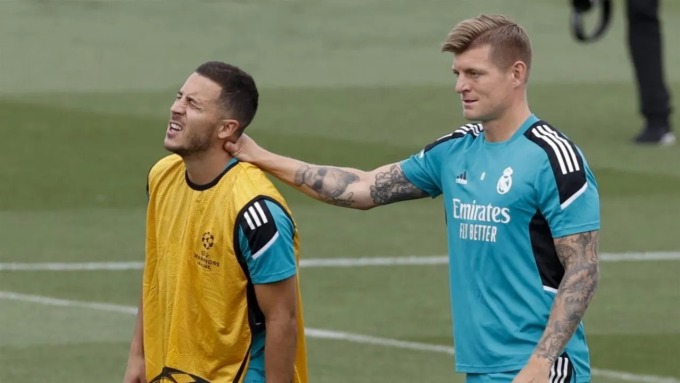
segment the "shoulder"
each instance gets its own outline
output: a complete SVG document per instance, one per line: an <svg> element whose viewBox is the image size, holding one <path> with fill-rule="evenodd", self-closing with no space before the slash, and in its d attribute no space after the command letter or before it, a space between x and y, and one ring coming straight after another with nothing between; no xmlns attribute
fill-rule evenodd
<svg viewBox="0 0 680 383"><path fill-rule="evenodd" d="M255 190L265 190L276 189L271 181L267 176L266 173L256 166L249 163L239 162L234 167L238 180L239 186L246 186Z"/></svg>
<svg viewBox="0 0 680 383"><path fill-rule="evenodd" d="M282 230L288 233L294 232L294 223L288 211L277 201L265 196L259 196L252 199L241 208L236 218L237 226L240 227L246 237L251 242L257 238L260 243L260 247L264 246Z"/></svg>
<svg viewBox="0 0 680 383"><path fill-rule="evenodd" d="M568 142L573 145L573 141L569 138L560 130L553 125L543 120L539 120L534 123L524 132L524 136L538 146L544 147L550 143L564 143Z"/></svg>
<svg viewBox="0 0 680 383"><path fill-rule="evenodd" d="M421 156L430 151L436 149L440 149L449 145L462 144L473 141L483 132L483 128L481 124L477 124L469 123L454 130L454 131L439 138L424 147L424 148L420 153Z"/></svg>
<svg viewBox="0 0 680 383"><path fill-rule="evenodd" d="M249 163L239 162L234 167L235 174L237 178L232 184L235 190L233 194L240 199L242 208L239 211L244 212L255 203L261 201L259 205L265 204L269 206L272 211L281 209L285 215L290 216L291 214L284 198L280 192L272 182L264 171Z"/></svg>
<svg viewBox="0 0 680 383"><path fill-rule="evenodd" d="M154 165L152 169L158 169L175 166L174 165L183 163L183 162L180 156L176 154L170 154L158 160Z"/></svg>
<svg viewBox="0 0 680 383"><path fill-rule="evenodd" d="M162 158L155 163L150 169L148 173L147 179L147 183L151 183L156 181L160 179L165 175L171 172L181 171L183 174L184 170L184 164L180 156L175 154L171 154Z"/></svg>
<svg viewBox="0 0 680 383"><path fill-rule="evenodd" d="M236 180L234 186L247 195L260 195L272 197L276 199L282 199L281 194L266 173L256 166L249 163L242 162L238 162L233 169Z"/></svg>
<svg viewBox="0 0 680 383"><path fill-rule="evenodd" d="M183 162L180 156L175 154L171 154L162 158L155 163L151 168L149 173L151 174L156 173L160 173L167 170L183 166Z"/></svg>
<svg viewBox="0 0 680 383"><path fill-rule="evenodd" d="M542 157L544 161L549 162L556 174L559 173L565 175L574 172L583 172L586 165L582 152L574 142L557 128L543 120L539 120L526 130L524 134L525 137Z"/></svg>
<svg viewBox="0 0 680 383"><path fill-rule="evenodd" d="M594 179L583 154L573 141L556 128L544 121L539 120L524 133L525 136L536 150L534 152L540 153L542 166L538 176L542 182L537 187L542 188L548 193L558 196L561 208L565 208L588 189L588 179L592 180L592 187L597 188ZM553 182L545 183L549 178ZM533 158L528 155L528 159Z"/></svg>
<svg viewBox="0 0 680 383"><path fill-rule="evenodd" d="M240 210L238 217L246 221L250 221L254 222L259 221L263 223L285 221L292 221L286 208L278 201L266 196L257 196L246 203Z"/></svg>

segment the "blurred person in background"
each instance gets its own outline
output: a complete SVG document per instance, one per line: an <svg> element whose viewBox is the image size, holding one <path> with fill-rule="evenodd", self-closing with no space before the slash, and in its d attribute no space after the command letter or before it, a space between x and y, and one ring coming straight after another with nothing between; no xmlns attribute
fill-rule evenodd
<svg viewBox="0 0 680 383"><path fill-rule="evenodd" d="M298 279L298 234L287 203L261 170L250 164L240 162L222 150L225 140L240 135L254 118L258 104L258 91L251 76L235 66L220 62L207 62L198 67L177 93L165 134L164 147L173 154L159 160L149 172L147 183L146 259L144 268L142 297L124 379L125 383L156 382L184 382L307 383L307 372L302 309Z"/></svg>
<svg viewBox="0 0 680 383"><path fill-rule="evenodd" d="M459 372L465 372L467 383L590 383L590 356L581 321L592 298L599 278L598 235L600 224L599 198L596 181L580 149L561 132L531 112L526 94L532 56L530 41L524 29L509 18L501 15L482 15L456 24L441 49L454 54L455 91L459 94L466 120L482 122L467 124L438 139L418 153L402 161L381 166L369 172L350 168L314 165L267 151L245 135L225 145L225 150L241 160L252 163L315 199L338 206L365 210L401 201L443 195L446 214L456 367Z"/></svg>
<svg viewBox="0 0 680 383"><path fill-rule="evenodd" d="M664 78L662 46L662 36L659 17L659 0L626 0L626 11L628 26L627 34L628 44L638 89L638 100L640 107L640 112L644 118L645 123L640 133L635 137L634 142L641 144L650 144L669 145L675 143L676 138L671 129L670 118L671 110L670 93Z"/></svg>

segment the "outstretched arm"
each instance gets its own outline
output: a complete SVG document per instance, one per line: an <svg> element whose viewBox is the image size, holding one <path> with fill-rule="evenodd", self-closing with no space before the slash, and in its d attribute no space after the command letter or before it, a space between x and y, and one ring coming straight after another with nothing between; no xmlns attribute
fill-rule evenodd
<svg viewBox="0 0 680 383"><path fill-rule="evenodd" d="M598 242L598 231L590 231L555 239L554 241L558 257L565 268L565 273L558 289L545 330L528 364L515 379L515 383L534 382L530 379L535 374L542 379L536 382L546 382L550 367L561 354L581 321L593 296L599 279Z"/></svg>
<svg viewBox="0 0 680 383"><path fill-rule="evenodd" d="M312 165L304 163L299 163L295 165L295 173L292 185L316 199L339 206L361 209L367 209L400 201L425 197L426 193L415 186L406 179L398 163L388 164L369 172L348 168ZM287 177L290 173L276 169L271 169L271 173L284 181L288 182Z"/></svg>
<svg viewBox="0 0 680 383"><path fill-rule="evenodd" d="M426 197L426 193L407 180L398 163L388 164L368 172L350 168L314 165L270 152L259 146L246 135L242 135L236 143L227 142L224 147L230 154L242 161L249 162L299 190L316 199L334 205L358 209L367 209L396 202Z"/></svg>

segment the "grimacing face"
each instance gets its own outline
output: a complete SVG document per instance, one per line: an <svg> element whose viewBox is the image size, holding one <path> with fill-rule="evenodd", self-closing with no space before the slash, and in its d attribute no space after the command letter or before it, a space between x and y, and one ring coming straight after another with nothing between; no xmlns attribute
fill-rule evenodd
<svg viewBox="0 0 680 383"><path fill-rule="evenodd" d="M197 73L193 73L187 79L178 92L170 109L171 115L167 127L164 145L166 149L183 157L199 154L206 151L215 145L222 146L217 139L217 130L223 118L218 102L221 91L221 87L211 80Z"/></svg>
<svg viewBox="0 0 680 383"><path fill-rule="evenodd" d="M456 92L460 94L464 116L467 120L483 122L493 120L501 116L511 103L511 97L513 93L513 76L511 67L504 69L493 62L490 45L483 45L465 51L454 56L453 71L457 78L455 88Z"/></svg>

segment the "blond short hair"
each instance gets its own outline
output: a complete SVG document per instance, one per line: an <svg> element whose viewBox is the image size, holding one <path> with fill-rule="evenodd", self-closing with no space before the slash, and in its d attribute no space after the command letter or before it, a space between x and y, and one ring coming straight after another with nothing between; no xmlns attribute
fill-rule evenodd
<svg viewBox="0 0 680 383"><path fill-rule="evenodd" d="M531 67L532 51L529 37L524 28L505 15L481 15L475 18L467 19L459 23L451 30L442 46L442 52L450 52L456 55L471 49L486 45L491 45L491 58L498 66L505 69L517 61L522 61L527 65L527 73Z"/></svg>

